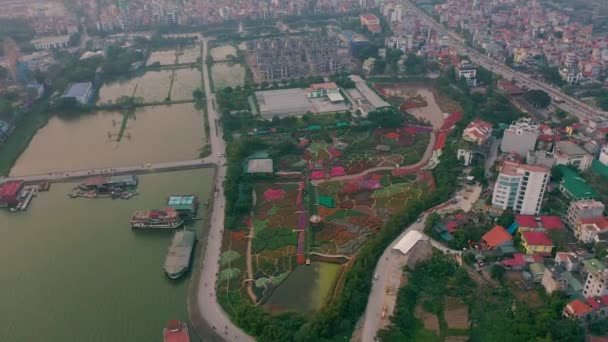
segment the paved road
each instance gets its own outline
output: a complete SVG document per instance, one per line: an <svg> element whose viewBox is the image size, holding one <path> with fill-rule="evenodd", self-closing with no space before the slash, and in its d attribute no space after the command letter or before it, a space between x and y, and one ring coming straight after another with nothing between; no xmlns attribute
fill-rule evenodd
<svg viewBox="0 0 608 342"><path fill-rule="evenodd" d="M407 259L399 251L393 251L393 247L410 231L415 230L422 232L428 215L435 210L431 209L420 216L420 220L410 225L387 247L377 263L374 274L379 276L373 282L368 301L364 315L364 321L361 336L362 342L372 342L378 330L382 327L382 312L386 306L392 308L396 297L393 292L389 297L387 293L395 291L394 274L399 273ZM474 186L472 192L459 194L459 200L455 203L444 206L436 210L439 212L447 212L453 210L471 211L481 191L481 186ZM428 237L426 238L431 241L432 246L446 253L459 254L462 252L453 250ZM392 310L384 317L387 319Z"/></svg>
<svg viewBox="0 0 608 342"><path fill-rule="evenodd" d="M206 158L189 160L185 161L138 165L119 167L111 167L95 169L91 169L64 171L52 172L33 175L13 176L4 178L0 178L0 183L12 180L22 180L27 182L46 181L67 181L94 176L117 174L133 174L170 171L182 169L188 169L202 167L217 163L217 159L214 155Z"/></svg>
<svg viewBox="0 0 608 342"><path fill-rule="evenodd" d="M520 85L524 85L532 89L542 89L553 97L559 97L565 102L556 106L576 116L581 120L590 117L601 116L608 117L608 113L591 107L584 103L563 93L557 88L536 79L531 76L516 71L506 66L501 62L484 55L464 44L464 39L453 32L449 31L436 21L413 4L408 0L403 0L406 7L412 9L436 31L448 36L450 39L450 45L456 48L460 54L468 55L471 61L501 75L508 80L515 79Z"/></svg>
<svg viewBox="0 0 608 342"><path fill-rule="evenodd" d="M196 309L202 316L205 325L211 328L215 334L211 334L207 331L198 331L196 332L206 340L247 341L254 341L253 339L232 323L217 301L216 292L216 285L219 268L219 259L221 251L224 222L224 214L225 198L221 186L226 173L226 167L219 165L217 174L216 187L219 191L219 195L214 200L209 234L198 285L198 296L197 300L198 308L189 308L189 312ZM205 91L208 100L207 105L207 110L210 127L212 150L213 156L218 156L218 153L225 153L226 148L225 141L223 140L221 127L215 125L219 118L213 104L215 97L212 93L209 81L208 69L203 63L202 67ZM209 48L205 39L203 47L202 64L206 59ZM196 329L202 325L192 322Z"/></svg>

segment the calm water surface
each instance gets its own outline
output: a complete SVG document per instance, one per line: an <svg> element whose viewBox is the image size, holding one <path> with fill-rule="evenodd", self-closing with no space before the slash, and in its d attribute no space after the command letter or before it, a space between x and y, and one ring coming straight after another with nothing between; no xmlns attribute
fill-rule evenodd
<svg viewBox="0 0 608 342"><path fill-rule="evenodd" d="M69 199L67 195L75 184L53 184L50 192L42 193L34 200L27 212L15 213L0 209L0 265L3 275L0 284L0 341L162 341L162 329L168 319L186 319L186 294L190 273L177 281L172 281L163 273L162 266L173 232L132 231L128 223L131 213L138 209L162 208L168 195L179 193L197 193L203 203L210 197L212 169L141 175L139 190L141 194L130 200L92 199ZM191 226L202 241L206 238L206 232L201 232L202 220Z"/></svg>
<svg viewBox="0 0 608 342"><path fill-rule="evenodd" d="M164 106L150 106L138 108L133 117L129 119L125 133L120 143L116 141L123 116L118 112L100 112L70 120L54 117L35 136L26 150L19 158L11 171L11 175L25 175L59 171L136 165L150 163L181 161L198 158L203 142L202 114L194 108L192 103Z"/></svg>

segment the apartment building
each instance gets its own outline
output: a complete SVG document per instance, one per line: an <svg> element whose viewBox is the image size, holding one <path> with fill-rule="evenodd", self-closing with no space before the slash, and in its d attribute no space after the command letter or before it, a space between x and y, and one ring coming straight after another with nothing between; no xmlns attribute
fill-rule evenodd
<svg viewBox="0 0 608 342"><path fill-rule="evenodd" d="M495 185L492 201L493 206L502 210L511 209L519 214L526 215L537 215L540 211L542 199L549 181L549 171L546 167L515 163L513 162L505 162L501 169Z"/></svg>
<svg viewBox="0 0 608 342"><path fill-rule="evenodd" d="M604 203L598 201L592 200L582 200L580 201L575 201L571 202L568 209L564 220L569 227L574 230L579 220L583 219L587 219L601 217L605 209Z"/></svg>
<svg viewBox="0 0 608 342"><path fill-rule="evenodd" d="M534 150L539 133L539 129L538 125L533 125L529 119L524 119L511 124L504 132L503 139L501 145L501 150L504 152L509 153L513 152L521 156L526 156L530 150Z"/></svg>
<svg viewBox="0 0 608 342"><path fill-rule="evenodd" d="M608 295L608 270L604 270L599 272L589 273L585 282L583 292L583 296L587 297L591 297Z"/></svg>

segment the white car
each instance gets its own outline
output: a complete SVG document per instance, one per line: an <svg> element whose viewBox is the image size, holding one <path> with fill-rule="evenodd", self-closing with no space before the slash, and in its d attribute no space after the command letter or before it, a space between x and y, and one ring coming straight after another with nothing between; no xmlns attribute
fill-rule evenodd
<svg viewBox="0 0 608 342"><path fill-rule="evenodd" d="M379 274L375 274L373 277L373 280L378 280L379 278Z"/></svg>

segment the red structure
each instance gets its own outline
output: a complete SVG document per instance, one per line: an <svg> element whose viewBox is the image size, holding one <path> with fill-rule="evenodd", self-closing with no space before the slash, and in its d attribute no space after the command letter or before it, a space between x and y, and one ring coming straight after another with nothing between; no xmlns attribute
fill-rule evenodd
<svg viewBox="0 0 608 342"><path fill-rule="evenodd" d="M4 183L0 189L0 204L13 205L17 205L19 201L18 200L18 196L23 187L24 182L20 180L15 181L11 181Z"/></svg>

